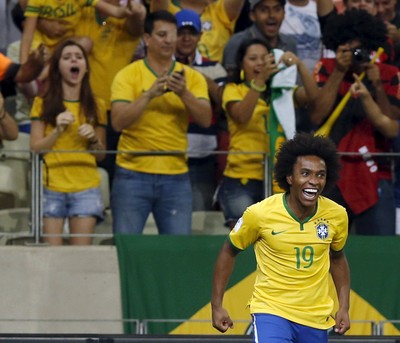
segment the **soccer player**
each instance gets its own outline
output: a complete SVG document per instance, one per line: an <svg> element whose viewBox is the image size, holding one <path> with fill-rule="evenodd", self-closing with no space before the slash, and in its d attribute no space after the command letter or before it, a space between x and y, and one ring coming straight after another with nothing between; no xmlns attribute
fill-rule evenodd
<svg viewBox="0 0 400 343"><path fill-rule="evenodd" d="M257 276L253 293L249 305L253 320L254 342L280 343L285 342L308 343L319 343L328 342L327 330L334 326L336 334L344 334L350 327L349 313L350 272L343 249L348 235L348 221L345 208L320 195L324 188L334 184L338 176L339 163L335 146L328 138L302 133L283 143L277 155L274 171L276 180L285 193L276 194L247 208L229 235L219 254L215 267L212 296L212 316L213 326L223 333L234 325L227 311L223 306L223 295L233 268L236 255L253 243L257 262ZM331 273L339 300L339 308L334 319L331 315L334 301L329 297L328 286L329 271Z"/></svg>

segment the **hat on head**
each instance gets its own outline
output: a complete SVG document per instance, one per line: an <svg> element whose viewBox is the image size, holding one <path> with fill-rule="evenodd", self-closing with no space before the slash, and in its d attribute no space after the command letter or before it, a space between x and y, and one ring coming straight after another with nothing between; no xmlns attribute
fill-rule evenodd
<svg viewBox="0 0 400 343"><path fill-rule="evenodd" d="M250 10L253 10L255 6L261 2L263 0L249 0L250 6Z"/></svg>
<svg viewBox="0 0 400 343"><path fill-rule="evenodd" d="M177 12L175 16L176 16L178 28L179 29L183 27L190 26L194 28L199 34L201 31L202 26L199 14L196 12L192 10L188 9L184 9L178 12Z"/></svg>

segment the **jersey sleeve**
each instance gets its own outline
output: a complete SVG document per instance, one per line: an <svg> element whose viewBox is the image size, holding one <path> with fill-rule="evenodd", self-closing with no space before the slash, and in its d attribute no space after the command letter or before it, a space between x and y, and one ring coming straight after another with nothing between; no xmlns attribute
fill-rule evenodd
<svg viewBox="0 0 400 343"><path fill-rule="evenodd" d="M39 97L35 97L35 98L32 105L30 113L30 118L33 120L39 120L41 117L42 113L43 99Z"/></svg>
<svg viewBox="0 0 400 343"><path fill-rule="evenodd" d="M120 101L125 102L132 102L135 98L132 92L133 88L129 79L134 79L130 76L137 74L131 73L126 71L126 68L131 68L131 66L128 66L119 71L116 75L112 83L111 90L111 102L116 102Z"/></svg>
<svg viewBox="0 0 400 343"><path fill-rule="evenodd" d="M255 242L259 237L259 227L257 217L253 211L251 207L246 210L241 218L237 222L235 226L232 230L229 235L229 241L236 249L241 250L245 250L249 246Z"/></svg>
<svg viewBox="0 0 400 343"><path fill-rule="evenodd" d="M228 83L225 87L223 92L222 101L222 107L226 112L228 103L233 102L238 102L243 100L243 96L240 94L239 87L234 83Z"/></svg>
<svg viewBox="0 0 400 343"><path fill-rule="evenodd" d="M108 121L107 118L107 114L106 105L104 100L100 98L96 98L96 102L98 107L98 122L100 126L107 126Z"/></svg>
<svg viewBox="0 0 400 343"><path fill-rule="evenodd" d="M337 223L336 232L333 238L331 245L331 249L335 251L339 251L343 249L346 243L348 235L348 218L346 210L344 208L340 208L340 210L337 216Z"/></svg>
<svg viewBox="0 0 400 343"><path fill-rule="evenodd" d="M205 77L199 72L191 68L186 68L185 66L184 70L185 70L188 87L189 90L196 98L201 99L205 99L209 101L209 96L207 83Z"/></svg>

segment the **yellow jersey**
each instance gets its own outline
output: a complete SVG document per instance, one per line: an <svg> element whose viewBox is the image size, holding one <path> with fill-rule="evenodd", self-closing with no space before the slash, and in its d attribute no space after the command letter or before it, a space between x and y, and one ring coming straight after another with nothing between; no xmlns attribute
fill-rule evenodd
<svg viewBox="0 0 400 343"><path fill-rule="evenodd" d="M272 196L247 208L243 215L229 235L230 242L236 249L243 250L253 243L257 262L257 273L253 295L249 303L251 313L266 313L276 315L297 323L319 329L328 329L336 323L331 315L333 308L334 302L329 295L328 285L330 264L329 250L339 251L343 249L348 236L348 219L345 209L328 198L320 196L314 213L303 221L299 220L289 208L284 193L280 193Z"/></svg>
<svg viewBox="0 0 400 343"><path fill-rule="evenodd" d="M224 173L225 176L233 178L241 178L260 180L264 180L264 166L265 154L269 152L269 136L267 133L267 125L269 113L269 107L264 99L259 98L251 118L248 123L240 124L236 122L227 114L228 128L230 135L230 142L229 151L235 154L229 154L227 158L227 164ZM245 83L236 84L230 83L226 85L223 94L223 107L225 111L228 103L242 101L250 89ZM236 154L238 152L255 152L251 154Z"/></svg>
<svg viewBox="0 0 400 343"><path fill-rule="evenodd" d="M144 152L153 151L187 151L187 133L189 121L189 113L178 95L173 92L167 92L151 100L141 116L127 128L123 130L119 140L118 151ZM158 77L148 64L146 59L134 62L122 69L115 77L111 89L111 102L133 102L142 95L142 93L149 90ZM187 172L186 153L165 155L149 155L126 153L119 153L116 159L117 165L130 170L147 173L176 175ZM203 75L193 69L178 62L174 62L169 72L180 71L184 70L187 89L197 98L209 100L207 84Z"/></svg>
<svg viewBox="0 0 400 343"><path fill-rule="evenodd" d="M92 154L85 152L78 152L88 150L88 144L87 140L78 134L78 127L87 122L83 115L79 115L80 111L80 103L77 101L64 101L65 106L74 116L75 121L68 126L60 135L51 149L55 151L62 150L72 150L77 152L49 152L44 155L43 181L43 185L50 190L60 192L77 192L100 186L100 179L95 158ZM42 113L43 99L39 97L35 97L31 112L31 120L40 120ZM96 99L99 111L99 125L106 126L107 122L106 112L104 104L100 99ZM45 127L45 136L50 135L55 126L48 124Z"/></svg>

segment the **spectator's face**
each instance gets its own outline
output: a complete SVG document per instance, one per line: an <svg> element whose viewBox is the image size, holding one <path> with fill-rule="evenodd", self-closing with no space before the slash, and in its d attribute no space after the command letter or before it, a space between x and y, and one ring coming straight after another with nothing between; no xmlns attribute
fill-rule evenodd
<svg viewBox="0 0 400 343"><path fill-rule="evenodd" d="M192 26L182 27L182 28L178 30L178 35L176 49L176 54L181 57L186 58L194 54L198 43L201 37L201 33L198 33Z"/></svg>
<svg viewBox="0 0 400 343"><path fill-rule="evenodd" d="M281 5L279 1L275 0L264 0L255 6L255 8L250 13L250 18L261 32L269 39L275 39L278 35L280 27L284 18L284 9Z"/></svg>
<svg viewBox="0 0 400 343"><path fill-rule="evenodd" d="M147 49L147 54L161 58L161 59L170 58L174 55L176 46L177 38L177 27L172 23L159 20L154 22L154 26L153 30L151 34L144 34L144 39Z"/></svg>
<svg viewBox="0 0 400 343"><path fill-rule="evenodd" d="M253 44L247 48L246 52L243 58L242 64L242 68L244 72L245 80L249 81L258 77L256 76L261 73L265 66L266 62L266 58L268 55L268 51L266 47L260 44Z"/></svg>
<svg viewBox="0 0 400 343"><path fill-rule="evenodd" d="M59 69L63 79L63 81L70 85L80 84L82 81L87 71L87 66L83 51L79 47L75 45L69 45L64 48L62 52L61 57L59 61Z"/></svg>
<svg viewBox="0 0 400 343"><path fill-rule="evenodd" d="M374 16L377 14L377 8L375 2L375 0L348 0L347 7L347 9L352 9L352 8L365 10L366 11L370 14Z"/></svg>
<svg viewBox="0 0 400 343"><path fill-rule="evenodd" d="M390 21L395 17L396 9L396 0L376 0L377 12L377 16L383 20L386 21Z"/></svg>

